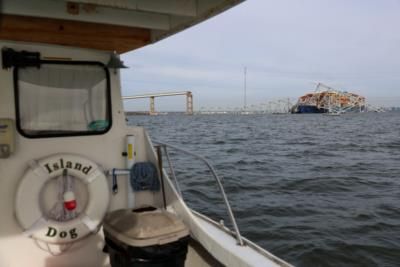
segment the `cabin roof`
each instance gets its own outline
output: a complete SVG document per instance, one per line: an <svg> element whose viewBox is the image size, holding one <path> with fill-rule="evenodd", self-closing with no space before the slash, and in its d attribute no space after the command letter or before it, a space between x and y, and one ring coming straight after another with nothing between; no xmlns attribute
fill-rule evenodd
<svg viewBox="0 0 400 267"><path fill-rule="evenodd" d="M95 49L122 53L136 49L158 41L199 23L224 11L244 1L245 0L76 0L72 1L58 0L42 0L38 1L24 0L2 0L0 7L0 40L6 40L52 44Z"/></svg>

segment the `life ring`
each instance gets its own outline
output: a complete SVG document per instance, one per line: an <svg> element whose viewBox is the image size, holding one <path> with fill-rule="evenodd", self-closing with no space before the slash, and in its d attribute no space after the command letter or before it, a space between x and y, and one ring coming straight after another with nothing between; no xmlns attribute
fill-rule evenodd
<svg viewBox="0 0 400 267"><path fill-rule="evenodd" d="M24 231L24 234L35 239L54 244L64 244L77 241L87 236L92 233L96 233L106 213L109 204L110 192L106 177L97 164L81 156L72 154L57 154L35 161L31 161L28 169L22 178L16 193L16 201L15 212L17 220ZM69 175L78 178L87 186L88 200L85 208L76 218L63 222L56 221L48 217L44 214L40 204L40 195L43 188L47 182L51 179L61 176L66 168Z"/></svg>

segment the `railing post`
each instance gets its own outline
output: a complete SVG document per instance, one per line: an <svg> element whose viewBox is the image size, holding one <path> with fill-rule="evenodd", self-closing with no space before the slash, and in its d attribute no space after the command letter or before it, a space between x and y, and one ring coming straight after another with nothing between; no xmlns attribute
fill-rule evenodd
<svg viewBox="0 0 400 267"><path fill-rule="evenodd" d="M170 159L169 154L167 150L167 146L163 145L163 148L168 162L172 177L173 177L177 191L181 198L183 198L183 196L178 182L177 178L175 174L174 167L173 169L172 163Z"/></svg>
<svg viewBox="0 0 400 267"><path fill-rule="evenodd" d="M159 145L157 146L156 147L158 163L158 166L160 174L161 185L162 189L162 193L163 199L164 209L166 209L166 201L165 190L164 183L163 170L162 157L161 146Z"/></svg>

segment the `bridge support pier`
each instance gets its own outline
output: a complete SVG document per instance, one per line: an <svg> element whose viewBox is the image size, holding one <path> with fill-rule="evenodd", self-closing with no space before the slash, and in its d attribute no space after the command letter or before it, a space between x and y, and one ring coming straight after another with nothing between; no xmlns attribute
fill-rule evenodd
<svg viewBox="0 0 400 267"><path fill-rule="evenodd" d="M186 97L187 98L186 105L187 111L186 109L186 114L189 115L193 115L193 96L191 92L187 92Z"/></svg>
<svg viewBox="0 0 400 267"><path fill-rule="evenodd" d="M152 115L156 115L155 108L155 98L156 97L152 96L150 98L150 110L149 114Z"/></svg>

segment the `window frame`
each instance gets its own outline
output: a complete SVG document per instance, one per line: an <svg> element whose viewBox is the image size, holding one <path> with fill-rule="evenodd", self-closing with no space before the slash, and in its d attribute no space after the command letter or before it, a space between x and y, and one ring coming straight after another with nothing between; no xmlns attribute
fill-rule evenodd
<svg viewBox="0 0 400 267"><path fill-rule="evenodd" d="M100 131L81 131L65 133L57 133L53 134L49 133L37 134L29 134L24 131L21 126L20 114L19 91L19 70L26 67L21 67L15 66L13 71L14 89L15 112L16 116L16 128L19 134L27 138L35 139L42 138L49 138L68 137L81 136L102 135L106 134L112 127L113 120L112 119L112 108L111 91L110 74L108 69L106 65L101 62L95 61L84 61L62 60L40 60L40 65L44 64L47 65L76 65L80 66L84 65L91 66L98 66L102 68L105 72L106 84L106 98L107 112L109 124L104 130ZM28 68L34 68L33 66Z"/></svg>

